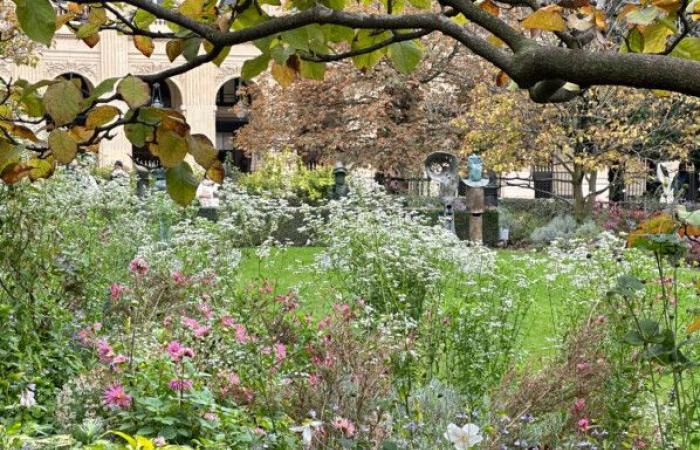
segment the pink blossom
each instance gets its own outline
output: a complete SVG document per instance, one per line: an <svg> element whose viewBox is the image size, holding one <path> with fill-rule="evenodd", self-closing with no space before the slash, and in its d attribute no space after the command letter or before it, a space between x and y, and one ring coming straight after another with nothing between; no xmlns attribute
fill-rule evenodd
<svg viewBox="0 0 700 450"><path fill-rule="evenodd" d="M128 358L124 355L122 354L118 354L112 358L110 365L114 370L119 370L121 364L128 362Z"/></svg>
<svg viewBox="0 0 700 450"><path fill-rule="evenodd" d="M319 374L317 373L313 373L309 375L309 383L311 386L315 386L319 384L321 382L321 378Z"/></svg>
<svg viewBox="0 0 700 450"><path fill-rule="evenodd" d="M258 427L253 430L254 433L262 436L263 435L267 434L265 430L259 427Z"/></svg>
<svg viewBox="0 0 700 450"><path fill-rule="evenodd" d="M185 286L189 283L189 278L181 272L180 271L176 271L171 274L171 278L176 285L179 286Z"/></svg>
<svg viewBox="0 0 700 450"><path fill-rule="evenodd" d="M343 433L345 437L349 438L353 436L355 432L355 428L353 423L348 419L340 417L336 417L332 422L332 426Z"/></svg>
<svg viewBox="0 0 700 450"><path fill-rule="evenodd" d="M229 383L232 385L240 385L240 379L239 375L234 372L232 372L227 378Z"/></svg>
<svg viewBox="0 0 700 450"><path fill-rule="evenodd" d="M115 356L112 348L106 340L99 340L96 344L97 353L99 358L101 362L106 364L111 363L113 357Z"/></svg>
<svg viewBox="0 0 700 450"><path fill-rule="evenodd" d="M281 343L275 343L274 346L273 346L277 362L280 363L286 358L287 354L285 345Z"/></svg>
<svg viewBox="0 0 700 450"><path fill-rule="evenodd" d="M242 324L236 324L235 327L236 341L239 343L243 344L249 342L251 339L247 332L246 327Z"/></svg>
<svg viewBox="0 0 700 450"><path fill-rule="evenodd" d="M574 410L577 414L581 412L585 409L586 403L585 399L581 398L580 398L575 401L574 406Z"/></svg>
<svg viewBox="0 0 700 450"><path fill-rule="evenodd" d="M186 347L182 345L176 341L171 341L166 348L167 353L169 354L173 362L180 362L184 356L190 358L194 357L194 351L190 347Z"/></svg>
<svg viewBox="0 0 700 450"><path fill-rule="evenodd" d="M108 388L104 391L103 400L105 405L109 407L116 408L129 408L132 402L132 397L126 394L123 387L119 384L114 384Z"/></svg>
<svg viewBox="0 0 700 450"><path fill-rule="evenodd" d="M206 420L212 422L218 420L218 416L213 412L205 412L202 417Z"/></svg>
<svg viewBox="0 0 700 450"><path fill-rule="evenodd" d="M208 335L211 331L211 327L209 326L200 326L194 330L194 333L195 337L202 337Z"/></svg>
<svg viewBox="0 0 700 450"><path fill-rule="evenodd" d="M235 322L232 316L226 315L227 316L222 316L220 320L222 326L226 328L234 327L235 323Z"/></svg>
<svg viewBox="0 0 700 450"><path fill-rule="evenodd" d="M159 436L153 439L153 444L157 447L163 447L167 444L166 440L163 436Z"/></svg>
<svg viewBox="0 0 700 450"><path fill-rule="evenodd" d="M318 329L321 330L322 330L329 327L331 325L332 321L333 320L329 317L325 317L325 318L318 322Z"/></svg>
<svg viewBox="0 0 700 450"><path fill-rule="evenodd" d="M121 284L117 283L113 283L110 287L110 299L115 302L119 300L123 294L124 293L128 291L127 287Z"/></svg>
<svg viewBox="0 0 700 450"><path fill-rule="evenodd" d="M146 260L142 256L138 256L131 261L129 265L129 271L137 275L142 276L146 275L149 271L149 266Z"/></svg>
<svg viewBox="0 0 700 450"><path fill-rule="evenodd" d="M578 426L580 431L585 432L587 432L590 427L590 421L586 418L581 418L577 423Z"/></svg>
<svg viewBox="0 0 700 450"><path fill-rule="evenodd" d="M196 330L196 329L201 327L200 323L196 320L185 316L182 320L182 324L186 327L192 330Z"/></svg>
<svg viewBox="0 0 700 450"><path fill-rule="evenodd" d="M207 318L207 319L211 319L213 312L212 308L209 304L205 303L202 303L198 305L199 312L200 311L203 315L203 316Z"/></svg>
<svg viewBox="0 0 700 450"><path fill-rule="evenodd" d="M352 312L350 306L347 304L334 304L333 307L336 312L342 315L345 320L348 320L352 318Z"/></svg>
<svg viewBox="0 0 700 450"><path fill-rule="evenodd" d="M186 391L191 389L194 383L190 380L180 379L174 379L169 382L169 386L171 390L178 391Z"/></svg>
<svg viewBox="0 0 700 450"><path fill-rule="evenodd" d="M586 372L590 369L590 365L589 364L584 362L585 363L578 363L576 366L577 371L582 372Z"/></svg>

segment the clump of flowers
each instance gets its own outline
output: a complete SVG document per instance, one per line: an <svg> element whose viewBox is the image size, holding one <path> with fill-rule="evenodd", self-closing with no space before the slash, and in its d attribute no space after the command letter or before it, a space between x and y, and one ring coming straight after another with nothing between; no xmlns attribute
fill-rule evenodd
<svg viewBox="0 0 700 450"><path fill-rule="evenodd" d="M105 390L103 398L105 406L113 408L118 408L125 409L130 407L132 403L133 398L125 392L124 387L119 384L113 384Z"/></svg>

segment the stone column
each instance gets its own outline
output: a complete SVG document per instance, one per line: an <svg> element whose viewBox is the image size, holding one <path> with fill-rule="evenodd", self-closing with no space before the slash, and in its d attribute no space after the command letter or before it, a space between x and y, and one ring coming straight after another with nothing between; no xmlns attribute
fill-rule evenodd
<svg viewBox="0 0 700 450"><path fill-rule="evenodd" d="M128 56L129 52L130 44L126 36L119 35L116 31L109 30L100 33L101 38L99 46L100 48L100 59L99 80L95 80L97 84L102 81L109 78L125 76L129 70L129 60ZM122 127L114 131L115 137L111 140L102 140L98 163L101 166L111 166L115 160L121 160L127 168L132 166L132 162L130 157L131 151L131 144L126 137ZM115 102L115 106L124 108L123 103Z"/></svg>
<svg viewBox="0 0 700 450"><path fill-rule="evenodd" d="M480 244L483 243L483 223L484 201L484 191L483 187L474 187L468 186L466 196L467 207L470 213L469 222L469 240Z"/></svg>

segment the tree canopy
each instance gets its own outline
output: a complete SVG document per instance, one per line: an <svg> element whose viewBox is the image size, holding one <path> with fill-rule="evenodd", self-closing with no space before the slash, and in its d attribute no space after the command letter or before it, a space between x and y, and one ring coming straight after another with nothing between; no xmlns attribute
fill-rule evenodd
<svg viewBox="0 0 700 450"><path fill-rule="evenodd" d="M436 0L391 0L352 2L341 0L244 0L240 1L194 0L154 2L150 0L79 0L67 3L56 0L14 0L17 20L24 34L35 42L50 46L56 29L66 26L88 45L95 46L103 30L114 30L133 37L134 46L147 57L153 53L154 39L167 39L167 53L172 62L181 54L185 61L151 74L105 80L83 99L79 87L69 80L49 80L31 84L23 80L5 80L0 90L3 112L0 122L0 178L9 183L49 176L56 163L67 163L80 151L91 150L101 139L109 138L116 127L125 125L127 137L136 146L147 146L166 166L169 190L182 204L192 198L197 182L185 157L189 153L216 180L224 173L212 155L216 151L205 136L191 134L184 117L173 110L149 108L149 83L161 81L207 63L222 64L234 44L253 43L261 53L243 65L243 78L251 79L268 69L280 85L288 85L299 77L323 80L327 63L349 58L360 70L369 70L385 57L401 72L409 73L418 65L426 49L420 39L433 33L447 36L501 70L496 81L501 84L511 80L537 103L567 102L595 85L616 85L700 95L700 39L696 20L700 17L700 2L687 0L646 0L637 4L615 1L561 0L558 4L531 0ZM51 133L46 137L35 134L29 126L43 123ZM155 28L156 18L166 22L167 29ZM88 117L84 125L76 125L76 117ZM127 108L125 113L115 103Z"/></svg>

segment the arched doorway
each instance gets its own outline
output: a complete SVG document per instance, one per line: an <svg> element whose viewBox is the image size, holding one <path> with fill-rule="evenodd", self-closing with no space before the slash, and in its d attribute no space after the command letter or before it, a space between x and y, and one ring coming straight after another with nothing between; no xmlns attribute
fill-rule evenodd
<svg viewBox="0 0 700 450"><path fill-rule="evenodd" d="M244 151L236 148L234 144L235 135L239 129L248 123L248 108L251 103L250 94L243 92L246 84L239 78L234 78L224 83L217 92L216 101L216 147L219 151L219 157L223 162L227 157L234 166L244 173L250 172L252 160L246 156Z"/></svg>
<svg viewBox="0 0 700 450"><path fill-rule="evenodd" d="M182 103L182 97L179 89L172 81L167 80L164 82L151 84L151 100L150 105L161 108L166 108L173 109L177 111L181 111ZM137 147L132 145L132 158L135 165L139 168L155 169L161 166L159 159L151 154L147 147Z"/></svg>

